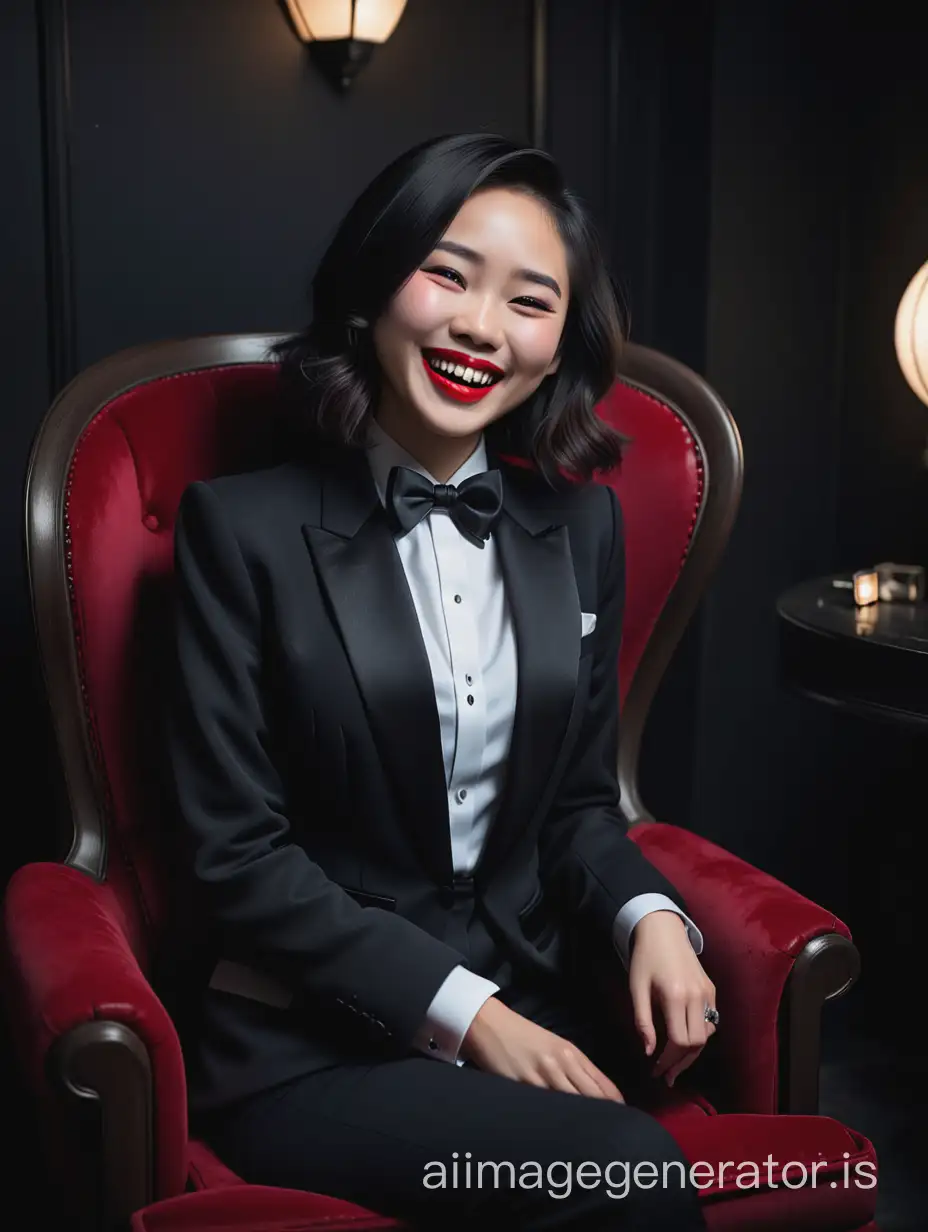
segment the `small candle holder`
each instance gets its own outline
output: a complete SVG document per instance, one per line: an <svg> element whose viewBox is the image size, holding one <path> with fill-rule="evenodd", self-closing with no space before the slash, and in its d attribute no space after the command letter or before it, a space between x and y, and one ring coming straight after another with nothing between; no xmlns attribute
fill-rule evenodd
<svg viewBox="0 0 928 1232"><path fill-rule="evenodd" d="M862 570L854 573L853 578L853 590L855 603L859 608L875 603L880 599L879 584L879 576L876 570Z"/></svg>
<svg viewBox="0 0 928 1232"><path fill-rule="evenodd" d="M851 590L857 608L864 608L877 602L914 604L921 601L925 594L925 570L921 566L900 564L893 562L883 562L874 568L856 571L851 578L837 578L832 581L833 588Z"/></svg>
<svg viewBox="0 0 928 1232"><path fill-rule="evenodd" d="M878 596L881 601L888 602L914 603L922 600L925 592L925 570L922 566L900 564L893 562L882 562L875 567L878 580Z"/></svg>

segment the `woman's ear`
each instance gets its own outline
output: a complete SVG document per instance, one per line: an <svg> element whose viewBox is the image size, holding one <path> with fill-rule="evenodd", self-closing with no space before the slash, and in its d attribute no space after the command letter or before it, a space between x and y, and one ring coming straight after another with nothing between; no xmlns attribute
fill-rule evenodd
<svg viewBox="0 0 928 1232"><path fill-rule="evenodd" d="M551 363L546 370L545 376L550 376L556 373L560 366L562 356L560 351L558 351Z"/></svg>

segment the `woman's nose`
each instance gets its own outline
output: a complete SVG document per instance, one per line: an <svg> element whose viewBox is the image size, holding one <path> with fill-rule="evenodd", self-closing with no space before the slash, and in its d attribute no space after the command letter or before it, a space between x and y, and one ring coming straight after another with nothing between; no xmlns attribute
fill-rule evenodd
<svg viewBox="0 0 928 1232"><path fill-rule="evenodd" d="M503 345L502 331L494 308L484 298L460 309L450 325L450 332L457 340L470 344L471 348L486 351L497 350Z"/></svg>

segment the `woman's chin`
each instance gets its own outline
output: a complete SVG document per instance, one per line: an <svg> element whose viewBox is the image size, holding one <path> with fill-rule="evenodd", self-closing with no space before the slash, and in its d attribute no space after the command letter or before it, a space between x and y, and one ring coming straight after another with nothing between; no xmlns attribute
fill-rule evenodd
<svg viewBox="0 0 928 1232"><path fill-rule="evenodd" d="M416 416L423 427L436 435L452 438L465 437L481 431L488 420L485 407L481 405L477 406L455 405L450 399L438 406L431 398L427 404L417 399L413 404Z"/></svg>

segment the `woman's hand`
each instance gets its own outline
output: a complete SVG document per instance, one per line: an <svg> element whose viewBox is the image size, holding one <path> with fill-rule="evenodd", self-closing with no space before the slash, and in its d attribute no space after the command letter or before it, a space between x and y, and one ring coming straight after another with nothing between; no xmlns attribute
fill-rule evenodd
<svg viewBox="0 0 928 1232"><path fill-rule="evenodd" d="M519 1014L494 997L490 997L474 1018L462 1044L461 1054L482 1069L518 1081L541 1087L625 1103L622 1094L612 1081L587 1058L576 1046Z"/></svg>
<svg viewBox="0 0 928 1232"><path fill-rule="evenodd" d="M652 1056L657 1042L653 1018L653 1007L656 1003L661 1008L668 1040L653 1070L655 1076L665 1075L668 1086L672 1086L677 1076L695 1061L716 1028L705 1017L706 1006L715 1007L716 990L703 969L688 938L685 922L674 912L660 910L648 914L635 926L629 972L629 984L634 1011L636 1028L645 1045L646 1055Z"/></svg>

